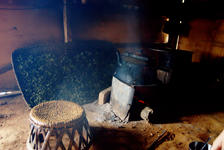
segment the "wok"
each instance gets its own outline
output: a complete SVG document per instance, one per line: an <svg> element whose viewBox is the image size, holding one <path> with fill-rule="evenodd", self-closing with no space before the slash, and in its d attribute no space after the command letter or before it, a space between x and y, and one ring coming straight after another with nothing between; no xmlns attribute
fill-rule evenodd
<svg viewBox="0 0 224 150"><path fill-rule="evenodd" d="M66 44L62 42L40 42L17 49L12 53L12 58L11 60L16 78L23 95L25 101L31 108L40 103L46 101L64 99L76 102L81 105L92 102L98 98L98 93L102 90L110 86L113 74L117 65L116 49L114 47L111 43L103 41L91 41L78 40Z"/></svg>

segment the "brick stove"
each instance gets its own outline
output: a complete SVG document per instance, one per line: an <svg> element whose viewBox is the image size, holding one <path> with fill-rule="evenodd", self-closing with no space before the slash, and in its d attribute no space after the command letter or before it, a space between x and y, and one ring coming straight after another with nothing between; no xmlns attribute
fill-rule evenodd
<svg viewBox="0 0 224 150"><path fill-rule="evenodd" d="M191 62L191 53L183 50L179 51L170 49L166 49L162 50L153 48L144 49L146 48L126 48L125 52L120 55L118 53L118 66L114 74L112 81L111 93L110 98L110 103L113 111L121 120L126 121L140 119L148 120L150 115L154 112L150 105L150 102L157 100L152 96L154 87L164 86L171 86L179 81L175 81L177 76L181 76L180 71L181 73L187 64L188 66ZM175 79L172 77L175 76Z"/></svg>
<svg viewBox="0 0 224 150"><path fill-rule="evenodd" d="M138 87L153 86L156 82L156 76L155 67L149 57L145 56L144 53L143 49L135 48L126 48L125 52L120 55L119 53L117 54L118 60L118 66L115 72L112 80L112 84L110 102L113 112L122 120L126 120L127 122L130 118L130 113L132 109L134 109L136 114L136 109L140 109L137 106L135 101L133 102L135 96L136 98L136 88ZM152 109L149 108L147 109L148 113L152 113ZM144 103L143 99L140 102Z"/></svg>

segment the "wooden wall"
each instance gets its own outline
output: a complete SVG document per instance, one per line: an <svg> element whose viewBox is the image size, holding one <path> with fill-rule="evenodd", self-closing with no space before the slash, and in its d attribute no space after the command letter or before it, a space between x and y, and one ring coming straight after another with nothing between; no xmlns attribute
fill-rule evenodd
<svg viewBox="0 0 224 150"><path fill-rule="evenodd" d="M2 5L0 4L0 69L6 65L11 63L11 53L17 48L22 47L28 44L36 41L51 40L58 40L63 41L63 37L62 12L61 10L47 9L33 9L21 10L23 6L14 6L10 3L10 9L1 9L3 7L7 7L7 5ZM163 42L163 35L161 32L161 18L150 18L146 21L138 18L134 15L126 15L118 14L114 15L108 14L107 15L101 14L96 14L90 17L82 16L81 17L82 13L75 17L71 17L72 21L72 38L91 40L104 40L116 43L133 42L145 41L146 42ZM13 71L9 71L3 74L0 74L0 89L10 89L16 87L16 82L14 76ZM19 8L20 10L11 10L11 8L15 9Z"/></svg>
<svg viewBox="0 0 224 150"><path fill-rule="evenodd" d="M20 10L15 10L1 9L1 7L8 7L0 3L0 65L0 69L11 62L11 54L15 49L36 41L47 40L59 40L63 41L63 33L62 16L61 11L56 11L53 9L33 9L21 10L23 6L19 6ZM162 22L162 18L155 17L143 19L139 18L134 15L121 14L107 15L97 13L98 17L90 19L85 18L77 21L77 17L72 18L73 20L73 38L89 39L106 40L114 43L133 42L139 42L139 41L160 43L165 41L165 34L161 33ZM206 19L196 19L189 22L190 26L189 35L180 37L179 49L188 50L193 52L193 62L199 62L203 59L214 57L224 57L224 20ZM13 71L9 71L3 74L0 74L0 89L11 89L17 87L14 76ZM10 5L13 8L19 7ZM79 19L82 18L80 15Z"/></svg>
<svg viewBox="0 0 224 150"><path fill-rule="evenodd" d="M62 31L60 30L61 26L57 17L57 13L54 12L56 11L48 10L8 10L0 9L0 68L1 68L12 62L11 61L11 54L16 48L21 47L29 43L40 40L55 39L62 39ZM14 76L13 71L10 71L0 75L0 88L6 88L8 89L17 87ZM0 4L0 8L3 7L5 8L5 5L1 6ZM13 9L17 9L14 6Z"/></svg>
<svg viewBox="0 0 224 150"><path fill-rule="evenodd" d="M179 45L179 49L189 50L194 52L192 60L194 62L199 62L202 60L211 59L224 56L224 20L220 19L215 19L217 20L211 19L195 19L190 22L190 31L188 36L181 36Z"/></svg>

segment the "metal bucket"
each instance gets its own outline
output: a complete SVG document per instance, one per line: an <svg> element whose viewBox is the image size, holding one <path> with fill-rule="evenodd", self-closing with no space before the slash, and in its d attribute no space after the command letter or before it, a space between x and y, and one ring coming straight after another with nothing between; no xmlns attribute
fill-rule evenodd
<svg viewBox="0 0 224 150"><path fill-rule="evenodd" d="M194 141L195 142L191 142L189 145L189 150L203 150L201 149L206 150L210 150L211 149L211 145L210 144L206 144L205 146L203 149L203 145L204 146L205 143L204 142L200 142Z"/></svg>

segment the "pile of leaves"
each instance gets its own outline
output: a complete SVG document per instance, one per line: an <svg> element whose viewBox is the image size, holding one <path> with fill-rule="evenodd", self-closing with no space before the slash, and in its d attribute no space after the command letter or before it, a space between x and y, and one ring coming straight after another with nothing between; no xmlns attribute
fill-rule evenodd
<svg viewBox="0 0 224 150"><path fill-rule="evenodd" d="M40 43L15 50L12 55L12 62L17 80L26 101L31 108L38 104L45 101L56 100L62 99L72 101L82 105L96 100L100 91L110 86L111 82L117 63L116 50L111 43L99 41L76 41L76 42L65 46L63 43Z"/></svg>

